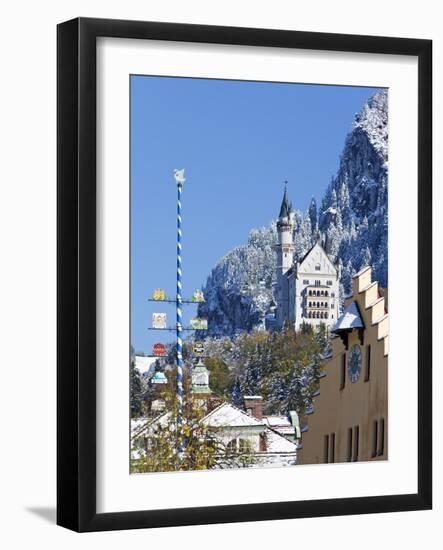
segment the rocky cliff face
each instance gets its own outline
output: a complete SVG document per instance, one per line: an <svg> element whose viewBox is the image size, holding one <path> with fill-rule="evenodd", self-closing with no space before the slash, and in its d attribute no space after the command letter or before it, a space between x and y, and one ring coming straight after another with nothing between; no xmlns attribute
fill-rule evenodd
<svg viewBox="0 0 443 550"><path fill-rule="evenodd" d="M375 277L383 288L387 286L387 248L388 226L387 214L388 146L388 103L387 92L380 92L370 99L355 118L352 130L346 139L337 174L327 188L319 209L313 200L305 212L296 212L294 234L295 254L296 258L303 256L315 242L317 231L321 234L322 240L327 252L340 266L342 296L350 292L352 276L365 265L372 265ZM265 315L274 298L276 256L273 247L277 241L276 227L273 222L268 228L251 230L247 244L234 249L221 259L209 275L204 290L207 302L199 307L199 315L209 319L209 336L229 336L263 326Z"/></svg>
<svg viewBox="0 0 443 550"><path fill-rule="evenodd" d="M212 271L207 280L204 290L206 303L199 306L198 315L209 319L209 329L208 334L212 336L232 336L243 331L249 331L262 324L267 309L273 298L273 285L276 260L274 247L278 239L274 223L269 228L252 230L249 236L248 243L233 250L223 257Z"/></svg>

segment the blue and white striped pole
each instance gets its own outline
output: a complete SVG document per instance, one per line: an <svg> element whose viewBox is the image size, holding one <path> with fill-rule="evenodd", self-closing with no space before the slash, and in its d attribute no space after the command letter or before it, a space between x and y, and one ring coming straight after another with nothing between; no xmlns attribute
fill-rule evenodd
<svg viewBox="0 0 443 550"><path fill-rule="evenodd" d="M181 226L182 222L181 215L181 196L184 180L184 169L174 171L174 175L176 180L178 193L177 198L177 282L176 305L176 335L177 341L176 345L177 361L177 393L178 415L177 421L179 432L183 421L183 369L182 346L182 261L181 257L182 245L182 233ZM182 458L183 454L183 441L180 440L178 446L179 457Z"/></svg>

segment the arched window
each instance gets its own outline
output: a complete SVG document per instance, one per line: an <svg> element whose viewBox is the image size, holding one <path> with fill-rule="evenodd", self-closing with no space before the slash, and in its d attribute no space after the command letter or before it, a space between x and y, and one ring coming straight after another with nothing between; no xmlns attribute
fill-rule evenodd
<svg viewBox="0 0 443 550"><path fill-rule="evenodd" d="M240 453L246 453L250 451L250 446L249 441L248 441L244 439L239 439L238 442L238 448Z"/></svg>
<svg viewBox="0 0 443 550"><path fill-rule="evenodd" d="M325 318L328 319L328 312L325 313Z"/></svg>
<svg viewBox="0 0 443 550"><path fill-rule="evenodd" d="M321 293L321 296L324 296L324 291L322 289Z"/></svg>
<svg viewBox="0 0 443 550"><path fill-rule="evenodd" d="M320 302L317 302L317 307L320 307Z"/></svg>
<svg viewBox="0 0 443 550"><path fill-rule="evenodd" d="M326 289L325 294L326 298L328 296L328 292Z"/></svg>
<svg viewBox="0 0 443 550"><path fill-rule="evenodd" d="M238 440L234 439L230 441L227 446L227 451L230 453L236 453L237 451L237 441Z"/></svg>

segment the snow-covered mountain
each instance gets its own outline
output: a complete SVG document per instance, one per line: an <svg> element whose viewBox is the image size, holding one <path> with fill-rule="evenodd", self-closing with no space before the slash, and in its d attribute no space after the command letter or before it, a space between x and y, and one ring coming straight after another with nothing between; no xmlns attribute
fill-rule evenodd
<svg viewBox="0 0 443 550"><path fill-rule="evenodd" d="M388 222L387 218L388 144L388 98L386 90L371 97L355 118L351 132L347 136L337 173L328 186L319 209L313 198L306 212L297 211L295 217L294 239L296 259L303 256L315 242L319 230L327 252L340 266L342 296L350 292L352 276L364 265L372 265L375 277L383 288L387 286L387 242ZM209 336L231 336L263 325L265 315L274 297L276 256L273 247L277 241L276 227L274 222L267 228L251 230L247 245L236 248L223 257L210 274L204 288L206 303L199 306L199 315L209 319Z"/></svg>

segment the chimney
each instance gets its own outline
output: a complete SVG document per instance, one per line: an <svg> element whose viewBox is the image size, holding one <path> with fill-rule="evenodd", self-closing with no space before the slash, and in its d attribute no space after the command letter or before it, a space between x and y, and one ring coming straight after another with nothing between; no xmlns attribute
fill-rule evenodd
<svg viewBox="0 0 443 550"><path fill-rule="evenodd" d="M262 396L244 396L244 404L246 412L257 419L261 421L263 417L262 402Z"/></svg>

